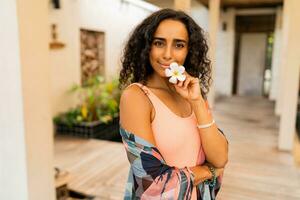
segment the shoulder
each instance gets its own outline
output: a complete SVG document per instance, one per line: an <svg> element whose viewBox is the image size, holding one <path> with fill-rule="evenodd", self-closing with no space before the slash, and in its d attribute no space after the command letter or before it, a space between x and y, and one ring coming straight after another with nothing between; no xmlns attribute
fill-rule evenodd
<svg viewBox="0 0 300 200"><path fill-rule="evenodd" d="M144 92L139 86L134 84L127 87L122 93L120 101L120 123L123 128L141 137L150 143L155 144L152 133L151 124L151 104L147 96Z"/></svg>
<svg viewBox="0 0 300 200"><path fill-rule="evenodd" d="M128 103L132 102L134 103L138 103L145 104L145 106L148 102L148 98L144 92L139 86L135 84L130 84L122 93L120 102L121 101Z"/></svg>
<svg viewBox="0 0 300 200"><path fill-rule="evenodd" d="M149 99L146 94L141 87L135 84L132 84L127 87L122 93L120 100L120 115L124 114L126 115L130 114L137 115L145 114L143 115L151 115L151 105L152 105ZM128 111L132 111L128 113L122 111Z"/></svg>

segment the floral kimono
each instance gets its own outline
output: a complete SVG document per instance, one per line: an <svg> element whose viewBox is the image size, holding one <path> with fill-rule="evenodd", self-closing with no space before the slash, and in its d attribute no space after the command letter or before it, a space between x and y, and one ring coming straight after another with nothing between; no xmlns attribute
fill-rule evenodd
<svg viewBox="0 0 300 200"><path fill-rule="evenodd" d="M150 143L124 129L120 126L120 132L130 165L130 170L125 192L124 200L133 200L137 199L154 200L166 199L169 200L187 200L191 199L194 179L192 172L190 171L188 167L182 168L178 168L167 165L158 149ZM218 177L216 185L213 188L203 182L196 186L198 200L215 200L217 194L220 188L220 180Z"/></svg>

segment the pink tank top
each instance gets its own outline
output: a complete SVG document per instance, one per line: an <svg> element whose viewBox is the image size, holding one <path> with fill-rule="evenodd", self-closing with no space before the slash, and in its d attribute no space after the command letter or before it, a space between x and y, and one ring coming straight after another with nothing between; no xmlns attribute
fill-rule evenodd
<svg viewBox="0 0 300 200"><path fill-rule="evenodd" d="M161 153L164 159L168 165L173 166L180 168L187 167L185 166L191 167L203 164L205 160L205 155L202 148L201 143L201 139L198 131L197 124L197 120L193 111L190 116L186 117L181 117L177 115L166 106L150 89L143 85L139 83L132 83L139 86L143 90L150 100L155 110L155 117L151 124L152 129L154 136L155 141L158 149ZM196 199L196 188L193 189L192 199Z"/></svg>

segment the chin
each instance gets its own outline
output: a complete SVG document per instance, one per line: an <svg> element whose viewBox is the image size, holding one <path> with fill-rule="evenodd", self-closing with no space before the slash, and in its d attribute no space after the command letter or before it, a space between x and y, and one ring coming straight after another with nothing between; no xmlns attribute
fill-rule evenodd
<svg viewBox="0 0 300 200"><path fill-rule="evenodd" d="M165 74L164 69L160 69L159 71L155 70L155 72L158 76L163 78L167 78Z"/></svg>

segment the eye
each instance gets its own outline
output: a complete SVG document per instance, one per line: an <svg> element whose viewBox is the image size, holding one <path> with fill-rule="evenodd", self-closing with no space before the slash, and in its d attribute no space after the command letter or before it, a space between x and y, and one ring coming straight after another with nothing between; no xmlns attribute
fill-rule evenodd
<svg viewBox="0 0 300 200"><path fill-rule="evenodd" d="M176 43L175 46L177 48L184 48L186 46L182 43Z"/></svg>
<svg viewBox="0 0 300 200"><path fill-rule="evenodd" d="M165 44L161 41L157 40L153 42L153 45L157 47L161 47Z"/></svg>

